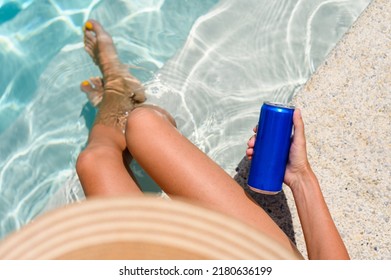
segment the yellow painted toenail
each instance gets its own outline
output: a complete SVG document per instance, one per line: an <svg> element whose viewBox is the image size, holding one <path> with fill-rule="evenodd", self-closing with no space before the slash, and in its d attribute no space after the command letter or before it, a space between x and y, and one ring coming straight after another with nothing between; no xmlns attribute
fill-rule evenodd
<svg viewBox="0 0 391 280"><path fill-rule="evenodd" d="M88 86L89 84L90 83L86 80L82 82L83 87L84 86Z"/></svg>
<svg viewBox="0 0 391 280"><path fill-rule="evenodd" d="M87 21L85 24L85 28L88 30L92 30L93 28L93 26L91 22Z"/></svg>

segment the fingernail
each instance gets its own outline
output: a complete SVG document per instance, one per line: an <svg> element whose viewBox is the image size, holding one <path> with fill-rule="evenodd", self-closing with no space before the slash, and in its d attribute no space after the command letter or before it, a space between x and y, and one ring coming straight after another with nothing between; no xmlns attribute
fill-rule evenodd
<svg viewBox="0 0 391 280"><path fill-rule="evenodd" d="M85 28L88 30L92 30L93 28L93 26L91 22L87 21L85 24Z"/></svg>
<svg viewBox="0 0 391 280"><path fill-rule="evenodd" d="M86 80L82 82L83 87L84 86L88 86L90 84L89 81Z"/></svg>
<svg viewBox="0 0 391 280"><path fill-rule="evenodd" d="M300 118L302 118L302 114L300 109L297 109L297 113Z"/></svg>

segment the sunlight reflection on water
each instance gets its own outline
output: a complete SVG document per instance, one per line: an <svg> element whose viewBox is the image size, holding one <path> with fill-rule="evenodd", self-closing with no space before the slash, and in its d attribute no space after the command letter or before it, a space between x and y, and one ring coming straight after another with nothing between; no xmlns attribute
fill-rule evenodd
<svg viewBox="0 0 391 280"><path fill-rule="evenodd" d="M95 111L86 104L86 99L79 89L79 82L100 73L83 50L81 25L90 17L100 20L112 35L123 63L140 66L145 69L133 72L147 85L149 102L156 103L168 109L176 117L180 131L231 174L244 155L246 143L258 118L260 106L264 100L289 102L339 39L370 1L366 0L335 1L315 0L262 1L258 0L204 0L201 7L198 1L161 0L135 1L90 1L21 1L0 1L0 16L6 3L16 3L20 8L13 16L0 21L0 62L4 69L0 78L0 219L0 237L22 226L43 211L83 198L74 167L77 156L86 143L89 125L93 119Z"/></svg>

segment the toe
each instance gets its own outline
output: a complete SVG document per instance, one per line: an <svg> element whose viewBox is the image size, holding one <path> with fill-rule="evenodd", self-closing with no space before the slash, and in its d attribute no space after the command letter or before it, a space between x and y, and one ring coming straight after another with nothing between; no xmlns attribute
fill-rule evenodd
<svg viewBox="0 0 391 280"><path fill-rule="evenodd" d="M91 77L90 80L96 89L103 89L103 87L102 78L100 77Z"/></svg>
<svg viewBox="0 0 391 280"><path fill-rule="evenodd" d="M85 27L85 29L88 30L93 31L97 34L104 32L104 30L100 23L94 20L90 19L86 22Z"/></svg>
<svg viewBox="0 0 391 280"><path fill-rule="evenodd" d="M88 30L93 30L93 23L91 21L87 21L85 24L85 29Z"/></svg>
<svg viewBox="0 0 391 280"><path fill-rule="evenodd" d="M90 78L91 82L87 81L88 80L83 81L80 85L81 90L85 93L86 93L88 99L93 106L97 107L102 100L103 96L103 88L99 88L95 87L93 80L97 79L101 79L99 78Z"/></svg>
<svg viewBox="0 0 391 280"><path fill-rule="evenodd" d="M96 60L94 56L94 52L92 48L91 47L86 45L84 48L85 50L93 60L96 65Z"/></svg>
<svg viewBox="0 0 391 280"><path fill-rule="evenodd" d="M96 45L97 39L94 33L90 31L86 31L84 34L84 42L85 48L87 48L93 50L95 45Z"/></svg>
<svg viewBox="0 0 391 280"><path fill-rule="evenodd" d="M86 80L82 82L81 81L80 88L83 92L88 93L92 91L93 89L93 88L89 81Z"/></svg>
<svg viewBox="0 0 391 280"><path fill-rule="evenodd" d="M86 31L85 34L84 39L84 43L87 44L87 43L94 44L96 43L96 37L94 33L90 31Z"/></svg>

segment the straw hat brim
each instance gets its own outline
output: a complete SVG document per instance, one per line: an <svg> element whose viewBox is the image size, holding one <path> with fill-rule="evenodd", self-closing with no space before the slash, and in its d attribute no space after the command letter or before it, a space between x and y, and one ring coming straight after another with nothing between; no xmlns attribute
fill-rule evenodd
<svg viewBox="0 0 391 280"><path fill-rule="evenodd" d="M169 200L148 196L139 198L124 197L89 199L80 203L75 203L42 215L34 221L20 230L12 234L0 243L0 259L87 259L91 260L104 259L251 259L294 259L298 257L261 232L231 217L182 200Z"/></svg>

